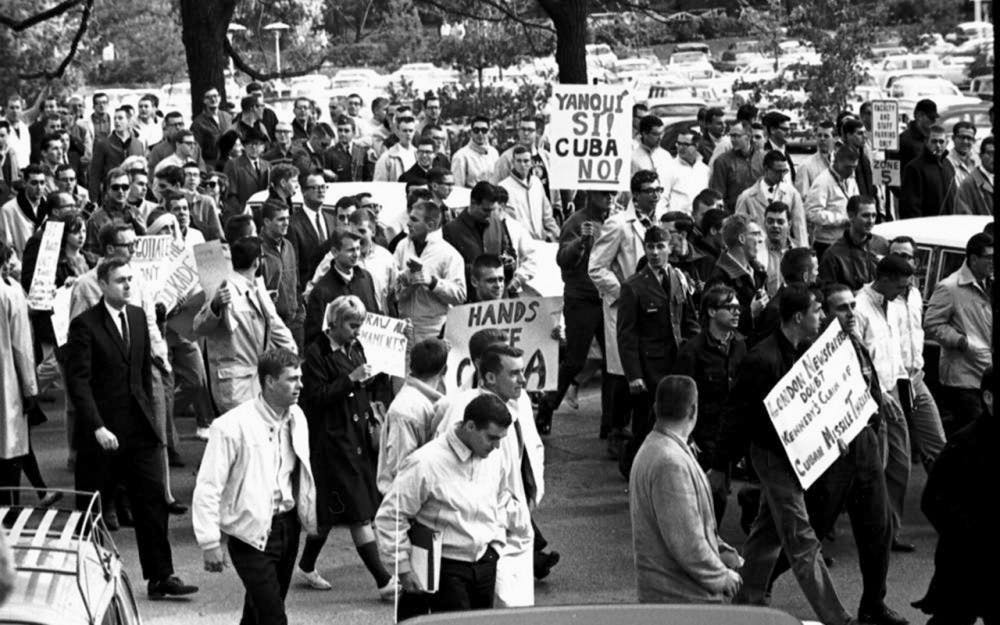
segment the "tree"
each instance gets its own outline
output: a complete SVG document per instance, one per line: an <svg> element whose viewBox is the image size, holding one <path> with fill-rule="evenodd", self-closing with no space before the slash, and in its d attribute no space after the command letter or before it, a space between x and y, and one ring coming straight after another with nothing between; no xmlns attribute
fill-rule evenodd
<svg viewBox="0 0 1000 625"><path fill-rule="evenodd" d="M515 64L527 56L548 54L552 52L551 37L547 36L532 37L522 26L515 24L494 24L474 21L465 23L464 34L444 36L437 46L436 61L442 65L452 67L464 72L476 74L480 92L483 88L483 70L492 67L498 67L501 71Z"/></svg>
<svg viewBox="0 0 1000 625"><path fill-rule="evenodd" d="M180 12L182 28L182 41L184 45L191 89L192 105L192 116L202 109L201 99L204 92L213 87L219 90L222 99L226 100L224 71L228 64L228 57L231 52L226 36L238 0L180 0Z"/></svg>

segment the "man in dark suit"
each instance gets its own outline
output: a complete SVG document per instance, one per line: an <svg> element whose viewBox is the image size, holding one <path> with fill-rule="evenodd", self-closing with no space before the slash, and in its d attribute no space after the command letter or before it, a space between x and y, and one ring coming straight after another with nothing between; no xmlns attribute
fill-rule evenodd
<svg viewBox="0 0 1000 625"><path fill-rule="evenodd" d="M360 257L361 236L349 230L338 230L330 237L330 249L335 255L329 271L318 281L306 300L306 311L304 331L305 345L309 344L324 332L322 326L328 304L341 295L354 295L360 298L368 312L381 314L375 294L374 284L371 274L357 263Z"/></svg>
<svg viewBox="0 0 1000 625"><path fill-rule="evenodd" d="M267 189L271 164L261 158L267 141L262 134L249 129L244 137L245 153L237 159L228 161L224 168L224 173L228 178L230 184L224 200L224 210L227 215L242 213L248 199L255 193Z"/></svg>
<svg viewBox="0 0 1000 625"><path fill-rule="evenodd" d="M303 287L311 280L325 250L325 245L330 235L338 228L336 214L323 210L326 184L320 171L305 171L300 174L299 181L303 199L303 205L300 210L292 210L287 237L295 249L298 262L299 284Z"/></svg>
<svg viewBox="0 0 1000 625"><path fill-rule="evenodd" d="M669 233L657 226L652 226L646 230L643 242L647 265L622 283L618 302L617 329L618 348L632 401L632 439L625 453L621 454L619 466L624 475L628 477L632 459L652 426L652 394L662 378L671 373L680 347L685 340L697 334L700 329L686 278L678 269L671 267L668 260L671 250Z"/></svg>
<svg viewBox="0 0 1000 625"><path fill-rule="evenodd" d="M97 278L104 298L99 303L72 320L67 348L67 386L69 397L76 409L76 489L85 492L102 491L103 501L111 501L106 491L113 475L123 480L130 498L143 577L148 580L148 595L152 599L196 593L197 587L186 585L174 575L168 532L168 512L164 492L162 457L163 437L155 423L152 395L152 360L148 327L143 309L129 304L132 288L133 270L124 258L108 258L97 268ZM86 505L87 497L80 497L77 505Z"/></svg>

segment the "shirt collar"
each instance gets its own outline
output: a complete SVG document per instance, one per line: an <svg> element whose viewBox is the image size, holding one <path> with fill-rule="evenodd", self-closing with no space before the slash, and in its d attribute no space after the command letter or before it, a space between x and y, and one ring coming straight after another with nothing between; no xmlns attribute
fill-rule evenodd
<svg viewBox="0 0 1000 625"><path fill-rule="evenodd" d="M425 396L430 402L435 403L443 396L439 390L414 377L411 376L406 378L405 385L413 388Z"/></svg>
<svg viewBox="0 0 1000 625"><path fill-rule="evenodd" d="M258 395L256 400L258 412L267 425L272 425L283 426L289 423L291 414L290 408L285 410L283 414L278 413L263 399L262 395Z"/></svg>
<svg viewBox="0 0 1000 625"><path fill-rule="evenodd" d="M453 428L447 431L446 438L448 445L461 462L468 462L473 456L471 449L457 436L457 429L463 425L460 423Z"/></svg>
<svg viewBox="0 0 1000 625"><path fill-rule="evenodd" d="M124 305L121 309L114 309L106 300L102 300L103 303L110 316L117 322L119 314L125 311Z"/></svg>

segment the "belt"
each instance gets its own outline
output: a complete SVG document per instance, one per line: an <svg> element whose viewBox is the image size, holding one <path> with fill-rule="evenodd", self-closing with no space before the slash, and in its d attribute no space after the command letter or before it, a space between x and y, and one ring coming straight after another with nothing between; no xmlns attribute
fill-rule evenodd
<svg viewBox="0 0 1000 625"><path fill-rule="evenodd" d="M293 508L285 512L277 513L272 516L272 522L279 521L283 521L292 519L297 518L295 506Z"/></svg>

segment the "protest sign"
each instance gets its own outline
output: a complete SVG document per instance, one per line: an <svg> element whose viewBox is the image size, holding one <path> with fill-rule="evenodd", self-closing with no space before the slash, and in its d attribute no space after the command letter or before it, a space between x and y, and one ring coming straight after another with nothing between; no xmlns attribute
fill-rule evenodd
<svg viewBox="0 0 1000 625"><path fill-rule="evenodd" d="M39 248L35 267L27 299L29 310L52 310L56 288L55 284L56 272L59 259L63 232L65 226L65 222L48 220L46 224Z"/></svg>
<svg viewBox="0 0 1000 625"><path fill-rule="evenodd" d="M901 186L901 162L894 159L888 159L886 160L873 160L872 164L873 178L877 184L896 186Z"/></svg>
<svg viewBox="0 0 1000 625"><path fill-rule="evenodd" d="M68 287L64 286L56 289L53 299L51 321L57 346L61 347L68 341L68 332L70 321L70 306L72 287Z"/></svg>
<svg viewBox="0 0 1000 625"><path fill-rule="evenodd" d="M155 302L163 304L169 313L177 306L184 303L185 299L193 293L198 291L199 278L195 258L192 250L186 247L176 248L171 249L171 257L167 262L167 267L162 273L162 285L156 292Z"/></svg>
<svg viewBox="0 0 1000 625"><path fill-rule="evenodd" d="M233 275L231 255L228 245L218 240L194 245L194 257L200 283L208 301L213 299L218 288L225 280Z"/></svg>
<svg viewBox="0 0 1000 625"><path fill-rule="evenodd" d="M524 374L527 381L526 391L556 390L558 379L558 341L552 337L552 331L558 324L562 308L562 297L523 297L518 299L495 300L453 307L449 310L446 324L445 337L450 346L446 387L449 391L459 388L473 378L473 367L469 356L468 345L470 338L480 330L497 329L501 331L509 344L524 351Z"/></svg>
<svg viewBox="0 0 1000 625"><path fill-rule="evenodd" d="M154 293L158 291L164 278L164 273L172 257L172 250L176 242L182 250L184 245L179 243L170 235L153 235L136 237L136 244L131 263L143 282L148 291Z"/></svg>
<svg viewBox="0 0 1000 625"><path fill-rule="evenodd" d="M847 335L843 332L839 323L832 323L770 392L764 399L765 406L802 487L807 490L840 456L838 440L849 444L863 428L877 408L862 374L857 355Z"/></svg>
<svg viewBox="0 0 1000 625"><path fill-rule="evenodd" d="M366 360L376 373L385 373L395 377L406 378L407 341L406 332L408 321L367 312L365 321L360 330L359 339L364 349Z"/></svg>
<svg viewBox="0 0 1000 625"><path fill-rule="evenodd" d="M897 101L891 100L872 100L872 146L874 150L890 150L895 151L899 149L899 106Z"/></svg>
<svg viewBox="0 0 1000 625"><path fill-rule="evenodd" d="M549 169L552 187L558 189L604 190L628 190L631 173L632 126L632 97L623 86L601 85L570 85L556 84L550 101L551 121L549 133L552 147L551 165Z"/></svg>
<svg viewBox="0 0 1000 625"><path fill-rule="evenodd" d="M533 259L538 271L525 285L525 293L541 297L561 297L564 292L564 285L561 272L556 262L556 255L558 251L559 244L554 242L533 241Z"/></svg>

